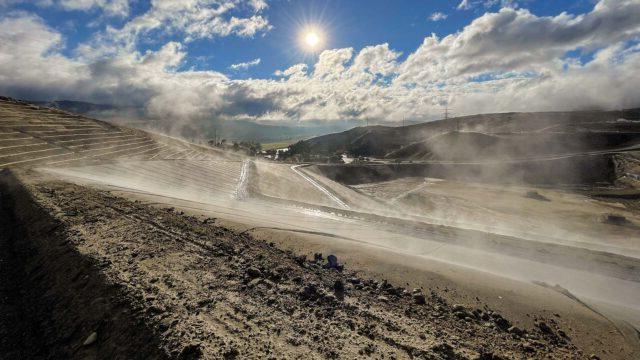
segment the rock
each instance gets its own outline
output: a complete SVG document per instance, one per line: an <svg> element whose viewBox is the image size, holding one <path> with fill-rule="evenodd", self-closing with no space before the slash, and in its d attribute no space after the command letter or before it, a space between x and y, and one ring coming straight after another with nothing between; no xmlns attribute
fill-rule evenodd
<svg viewBox="0 0 640 360"><path fill-rule="evenodd" d="M339 265L337 257L334 255L328 255L327 258L327 263L322 267L329 269L335 269L340 271L344 268L340 265Z"/></svg>
<svg viewBox="0 0 640 360"><path fill-rule="evenodd" d="M521 336L523 334L523 330L516 326L510 326L507 331L510 333L514 334L518 336Z"/></svg>
<svg viewBox="0 0 640 360"><path fill-rule="evenodd" d="M462 305L458 304L454 304L452 308L452 311L455 312L465 311L467 309Z"/></svg>
<svg viewBox="0 0 640 360"><path fill-rule="evenodd" d="M541 321L536 324L536 325L543 333L548 334L553 334L553 330L544 322Z"/></svg>
<svg viewBox="0 0 640 360"><path fill-rule="evenodd" d="M324 295L324 301L331 303L335 302L336 300L336 296L333 294L329 294L331 293Z"/></svg>
<svg viewBox="0 0 640 360"><path fill-rule="evenodd" d="M334 284L333 288L336 293L342 293L345 291L345 287L343 282L340 280L336 280L334 283Z"/></svg>
<svg viewBox="0 0 640 360"><path fill-rule="evenodd" d="M381 296L383 295L379 296L378 295L377 300L384 302L388 302L390 300L385 296Z"/></svg>
<svg viewBox="0 0 640 360"><path fill-rule="evenodd" d="M541 201L550 201L549 199L544 196L540 194L536 191L527 191L525 197Z"/></svg>
<svg viewBox="0 0 640 360"><path fill-rule="evenodd" d="M511 327L511 323L507 320L500 316L501 317L494 318L495 323L500 329L505 330L509 329Z"/></svg>
<svg viewBox="0 0 640 360"><path fill-rule="evenodd" d="M228 360L235 359L238 357L239 353L239 351L234 347L232 347L228 349L223 353L223 358Z"/></svg>
<svg viewBox="0 0 640 360"><path fill-rule="evenodd" d="M521 344L522 347L525 352L534 352L535 350L535 349L532 344L528 342L525 342Z"/></svg>
<svg viewBox="0 0 640 360"><path fill-rule="evenodd" d="M304 255L299 255L301 256L296 256L294 259L297 264L302 267L304 267L306 260L306 256Z"/></svg>
<svg viewBox="0 0 640 360"><path fill-rule="evenodd" d="M492 352L483 350L475 359L478 360L500 360L503 358L498 355L497 355Z"/></svg>
<svg viewBox="0 0 640 360"><path fill-rule="evenodd" d="M254 267L251 267L247 269L246 273L249 277L254 278L260 277L262 274L260 270Z"/></svg>
<svg viewBox="0 0 640 360"><path fill-rule="evenodd" d="M261 283L262 279L260 278L256 278L252 280L246 285L251 288L256 286Z"/></svg>
<svg viewBox="0 0 640 360"><path fill-rule="evenodd" d="M202 352L201 348L199 344L189 344L182 349L178 357L179 359L184 360L191 360L200 359L202 356Z"/></svg>
<svg viewBox="0 0 640 360"><path fill-rule="evenodd" d="M602 219L602 222L614 225L622 226L625 225L630 225L631 223L625 216L617 214L605 214Z"/></svg>
<svg viewBox="0 0 640 360"><path fill-rule="evenodd" d="M86 339L83 343L83 346L89 346L96 342L97 340L97 332L92 332Z"/></svg>
<svg viewBox="0 0 640 360"><path fill-rule="evenodd" d="M323 257L322 253L314 253L314 262L322 262L323 258Z"/></svg>
<svg viewBox="0 0 640 360"><path fill-rule="evenodd" d="M591 354L589 357L590 360L600 360L600 356L599 358L596 354Z"/></svg>
<svg viewBox="0 0 640 360"><path fill-rule="evenodd" d="M318 298L319 294L319 292L316 285L314 284L308 284L299 292L300 296L303 300L309 300Z"/></svg>
<svg viewBox="0 0 640 360"><path fill-rule="evenodd" d="M161 320L159 324L159 328L161 332L165 332L167 330L176 323L177 323L177 320L173 320L170 318L166 318L162 320Z"/></svg>
<svg viewBox="0 0 640 360"><path fill-rule="evenodd" d="M413 299L415 303L421 305L426 304L426 300L425 296L421 293L414 293L413 295Z"/></svg>

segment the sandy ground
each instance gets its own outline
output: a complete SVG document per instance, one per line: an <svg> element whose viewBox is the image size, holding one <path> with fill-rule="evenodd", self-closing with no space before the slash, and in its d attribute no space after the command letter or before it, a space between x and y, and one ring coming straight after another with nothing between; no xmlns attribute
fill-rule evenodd
<svg viewBox="0 0 640 360"><path fill-rule="evenodd" d="M331 211L321 207L276 203L258 198L240 202L235 200L233 186L216 186L200 192L169 185L171 181L163 187L152 187L153 181L164 181L161 172L155 172L154 177L141 180L141 186L135 186L115 171L103 174L98 179L90 177L97 169L77 169L56 171L56 176L101 189L126 198L139 200L159 208L171 206L196 216L216 217L216 223L226 228L277 244L279 248L310 257L314 253L335 254L363 278L386 279L396 286L433 290L444 300L451 304L463 304L470 308L487 306L509 316L510 321L520 328L535 331L537 318L553 319L584 355L596 354L602 358L622 359L637 356L637 331L633 328L639 325L635 300L640 292L637 280L628 280L638 273L633 259L617 258L615 253L600 253L586 247L567 247L570 251L566 255L575 260L588 256L575 264L549 263L557 260L549 255L545 247L558 244L526 241L527 248L538 247L534 252L506 255L500 251L469 247L470 242L449 244L458 237L455 229L434 227L417 229L399 229L364 218L364 213ZM403 183L401 192L386 184L381 184L376 189L392 192L389 196L397 201L415 190ZM366 188L352 197L345 195L345 188L330 188L346 202L366 194ZM283 167L270 173L287 180L297 174ZM470 239L474 242L515 241L510 238L484 238ZM595 260L602 262L587 272L579 264ZM522 197L524 189L510 191L512 199L533 200ZM623 266L609 267L611 258L616 261L630 261L628 269ZM214 173L203 178L210 183L220 184ZM559 196L540 190L554 202L559 202ZM374 205L385 199L380 196L369 201ZM230 165L238 175L242 164ZM328 180L318 179L319 184L331 186ZM476 205L470 200L468 208L473 210ZM172 183L183 183L178 176ZM555 257L557 248L550 248ZM602 292L600 299L594 292Z"/></svg>
<svg viewBox="0 0 640 360"><path fill-rule="evenodd" d="M574 344L570 328L563 322L561 314L530 314L536 325L525 329L518 327L483 301L477 301L472 305L452 304L442 295L447 289L406 287L396 283L369 279L356 273L349 267L342 270L327 268L328 258L320 255L306 259L264 240L232 231L211 218L185 215L170 208L158 208L111 195L107 192L56 181L33 181L28 188L38 204L60 225L68 240L64 247L100 265L99 273L130 297L139 300L136 310L167 356L187 358L350 358L355 357L452 359L553 357L558 358L585 358L589 355ZM100 356L100 348L114 345L97 329L95 337L72 333L67 341L86 356ZM108 312L94 324L112 322ZM61 356L70 349L58 343ZM622 351L630 351L621 342ZM616 335L609 338L615 344Z"/></svg>
<svg viewBox="0 0 640 360"><path fill-rule="evenodd" d="M372 358L485 359L578 358L627 359L640 358L640 207L636 198L617 188L563 189L484 185L424 178L410 178L352 187L335 182L305 166L259 162L167 137L119 127L67 113L4 100L0 104L0 167L24 167L0 174L0 350L1 358L184 358ZM625 181L635 181L636 161L620 159ZM340 266L328 258L336 255Z"/></svg>
<svg viewBox="0 0 640 360"><path fill-rule="evenodd" d="M356 189L380 199L384 199L413 214L438 220L443 223L527 238L540 239L548 238L552 241L572 242L598 249L640 257L640 247L637 241L640 233L640 214L627 208L621 203L599 201L570 191L547 188L482 184L472 184L435 179L415 178L405 178L400 180L355 186ZM622 226L603 222L607 214L619 214L630 220L628 225ZM542 197L536 198L528 197L526 193L534 191Z"/></svg>

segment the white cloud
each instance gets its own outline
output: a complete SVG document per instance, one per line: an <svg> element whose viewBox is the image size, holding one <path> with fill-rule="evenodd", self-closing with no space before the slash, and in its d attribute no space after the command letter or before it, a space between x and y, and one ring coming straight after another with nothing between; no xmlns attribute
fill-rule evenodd
<svg viewBox="0 0 640 360"><path fill-rule="evenodd" d="M32 1L24 0L0 0L0 7L6 7L22 3L33 3L40 7L48 7L56 5L65 10L70 11L88 11L98 9L108 16L118 16L123 17L128 15L130 10L129 1L131 0L36 0Z"/></svg>
<svg viewBox="0 0 640 360"><path fill-rule="evenodd" d="M256 59L246 62L239 63L233 64L229 67L232 70L237 71L246 70L251 67L259 65L261 63L261 59L260 58L256 58Z"/></svg>
<svg viewBox="0 0 640 360"><path fill-rule="evenodd" d="M459 32L440 38L431 35L405 59L388 44L368 46L358 51L352 48L334 49L323 51L314 65L297 64L275 72L276 78L233 80L216 71L180 70L188 55L185 41L167 41L158 49L141 53L134 48L119 47L109 56L63 56L64 38L59 32L48 27L39 17L23 13L12 13L0 19L0 93L31 99L73 99L138 107L150 118L169 119L178 126L182 120L215 118L294 121L347 119L398 120L404 118L432 119L441 116L441 106L446 103L455 108L457 114L503 111L565 110L586 107L620 108L640 105L640 71L640 25L636 19L640 17L640 0L600 0L589 13L578 15L563 14L547 17L537 16L526 10L509 8L480 16ZM133 20L146 33L166 24L185 38L200 35L186 23L154 16ZM592 60L566 59L567 52L576 50L595 53ZM169 15L184 8L184 1L162 9ZM228 11L218 7L219 16L229 21ZM196 18L194 27L201 24Z"/></svg>
<svg viewBox="0 0 640 360"><path fill-rule="evenodd" d="M519 7L518 1L514 0L462 0L457 7L458 10L469 10L478 6L482 6L486 9L490 8L494 6L498 5L502 8L515 8ZM526 2L531 0L521 0L521 2Z"/></svg>
<svg viewBox="0 0 640 360"><path fill-rule="evenodd" d="M445 20L448 16L448 15L441 12L435 12L428 18L432 21L438 21Z"/></svg>
<svg viewBox="0 0 640 360"><path fill-rule="evenodd" d="M580 48L595 49L615 43L636 38L640 32L640 22L636 21L640 13L640 1L601 0L591 13L575 16L563 13L554 17L539 17L524 9L502 8L498 13L487 13L476 19L459 33L452 34L440 39L435 36L425 38L422 45L403 63L400 77L401 81L424 83L454 79L458 77L472 76L486 72L507 71L544 71L568 51Z"/></svg>
<svg viewBox="0 0 640 360"><path fill-rule="evenodd" d="M7 7L18 4L28 2L27 0L0 0L0 8L5 7ZM53 0L35 0L30 2L34 3L36 6L43 7L47 7L53 5Z"/></svg>
<svg viewBox="0 0 640 360"><path fill-rule="evenodd" d="M112 16L121 16L123 17L129 14L130 7L129 6L129 0L59 0L60 6L66 10L71 10L88 11L94 9L99 9L105 12L105 14Z"/></svg>
<svg viewBox="0 0 640 360"><path fill-rule="evenodd" d="M151 37L155 42L165 37L180 36L186 43L198 39L209 39L233 35L243 37L252 37L261 32L269 31L272 27L267 19L259 13L266 8L266 2L261 0L156 0L151 2L151 7L145 12L129 20L121 27L117 28L109 26L104 33L98 34L91 44L85 44L78 49L83 56L90 57L112 55L123 49L133 52L140 41L148 41ZM238 15L242 9L247 7L251 8L251 14L244 16ZM69 0L73 1L92 1L90 0Z"/></svg>
<svg viewBox="0 0 640 360"><path fill-rule="evenodd" d="M457 7L458 10L467 10L471 8L471 5L470 0L461 0L461 1Z"/></svg>

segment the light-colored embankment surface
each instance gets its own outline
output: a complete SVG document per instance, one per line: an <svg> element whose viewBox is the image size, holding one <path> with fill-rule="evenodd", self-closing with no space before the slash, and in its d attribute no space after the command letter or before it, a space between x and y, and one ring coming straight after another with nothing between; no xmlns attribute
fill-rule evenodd
<svg viewBox="0 0 640 360"><path fill-rule="evenodd" d="M27 167L37 165L47 165L53 167L67 166L80 163L84 164L101 163L107 160L122 159L155 160L166 159L208 160L213 158L234 157L215 149L207 148L169 137L120 126L55 109L40 107L12 99L0 97L0 169L7 167Z"/></svg>
<svg viewBox="0 0 640 360"><path fill-rule="evenodd" d="M640 258L640 213L619 200L603 201L568 190L556 189L550 187L542 188L471 183L420 177L410 177L391 181L357 185L356 189L373 197L387 202L400 211L417 216L432 219L444 224L494 232L532 239L569 244ZM607 216L612 214L622 216L626 221L618 224L607 221Z"/></svg>
<svg viewBox="0 0 640 360"><path fill-rule="evenodd" d="M20 332L24 337L44 344L50 358L153 358L163 356L190 358L344 358L362 357L450 359L505 358L589 358L588 348L576 344L573 328L580 325L562 314L529 314L536 325L522 329L483 301L459 307L446 300L447 290L439 288L405 289L401 283L366 279L347 268L342 271L322 268L327 258L305 259L247 234L240 234L218 224L214 219L184 215L171 209L150 206L115 196L107 192L55 180L41 179L30 173L25 189L14 182L11 173L2 176L3 205L11 202L13 206L3 208L6 219L11 219L13 231L8 237L3 230L3 246L18 250L25 242L33 249L31 256L13 258L13 266L28 266L27 281L12 284L16 290L5 294L12 304L29 304L24 313L49 314L51 318L36 316L26 325L45 330L44 337L28 328ZM604 343L600 354L610 358L625 358L631 351L614 329L606 330L606 323L592 316L591 323ZM9 351L14 348L31 349L27 344L14 343L19 336L4 336L2 346ZM28 227L29 237L11 235ZM37 220L56 225L39 228ZM2 328L5 332L14 324L3 321ZM48 241L52 235L60 242Z"/></svg>

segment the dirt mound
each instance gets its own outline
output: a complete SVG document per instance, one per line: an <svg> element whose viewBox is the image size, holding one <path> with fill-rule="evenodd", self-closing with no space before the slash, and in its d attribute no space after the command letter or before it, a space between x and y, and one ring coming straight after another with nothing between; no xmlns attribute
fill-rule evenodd
<svg viewBox="0 0 640 360"><path fill-rule="evenodd" d="M200 219L175 213L172 209L157 209L112 196L106 193L60 182L45 182L30 186L36 201L23 189L5 185L2 191L15 201L8 208L43 219L28 231L35 257L27 258L29 299L40 309L49 309L50 320L42 310L33 312L26 324L43 324L44 334L35 336L50 357L75 358L87 357L108 358L161 358L165 352L172 357L203 358L275 357L280 358L328 358L366 356L406 358L454 359L534 356L579 357L578 351L553 319L538 319L548 327L520 329L500 314L485 306L473 308L448 303L435 291L411 290L387 282L360 278L337 260L318 254L312 259L300 257L245 234L239 234L214 224L216 219Z"/></svg>
<svg viewBox="0 0 640 360"><path fill-rule="evenodd" d="M72 243L79 235L78 229L70 229L36 204L30 193L6 170L0 176L0 237L2 274L0 288L2 292L0 327L0 352L3 358L27 359L96 358L104 359L123 358L166 358L152 332L141 319L140 301L122 291L119 285L107 280L101 271L107 264L81 255ZM73 216L73 210L67 210L63 216Z"/></svg>

